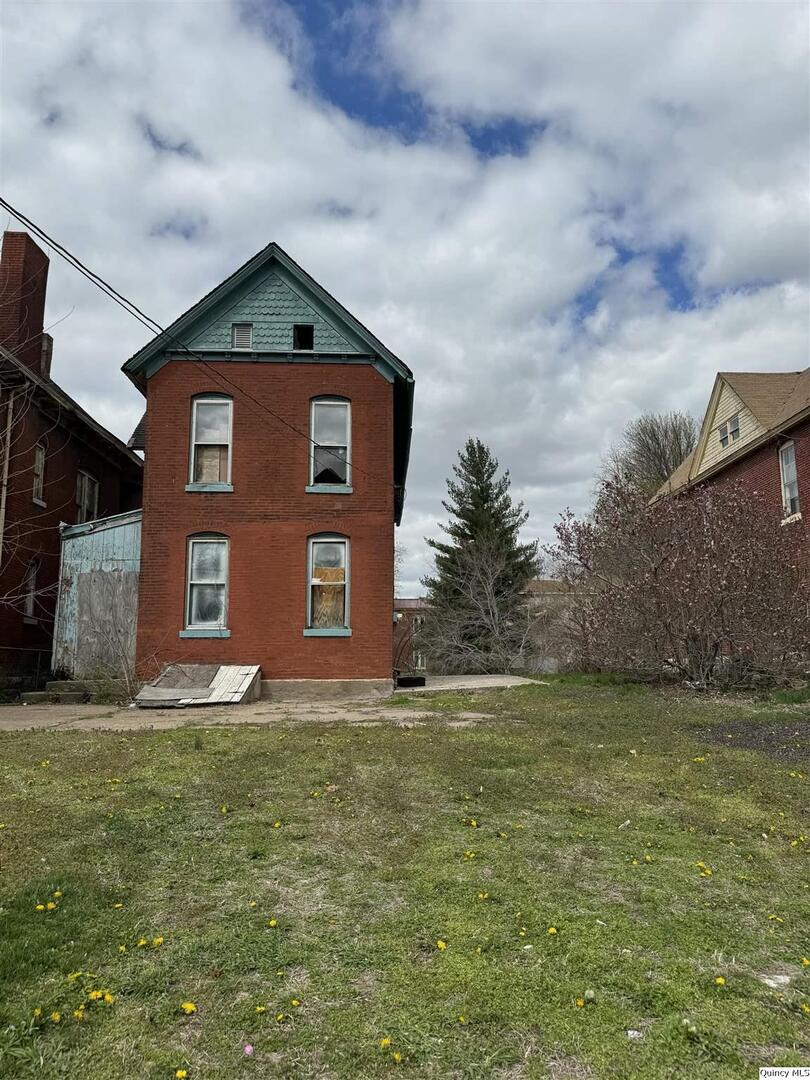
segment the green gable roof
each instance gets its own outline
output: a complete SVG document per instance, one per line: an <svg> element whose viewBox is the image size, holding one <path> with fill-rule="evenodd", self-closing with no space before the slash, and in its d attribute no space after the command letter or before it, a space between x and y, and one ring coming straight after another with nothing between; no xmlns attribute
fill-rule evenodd
<svg viewBox="0 0 810 1080"><path fill-rule="evenodd" d="M171 360L238 360L244 359L301 360L301 354L292 352L292 325L309 322L314 328L314 346L311 355L312 362L371 363L394 387L394 479L396 491L395 521L401 518L410 446L414 382L411 370L344 307L276 244L272 242L184 313L125 362L121 369L144 394L148 378ZM239 322L253 323L253 348L245 353L231 351L231 325Z"/></svg>

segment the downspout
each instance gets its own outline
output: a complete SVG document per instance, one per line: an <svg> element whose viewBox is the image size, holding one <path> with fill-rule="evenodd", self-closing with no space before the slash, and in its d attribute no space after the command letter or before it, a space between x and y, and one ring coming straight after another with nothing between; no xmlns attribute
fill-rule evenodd
<svg viewBox="0 0 810 1080"><path fill-rule="evenodd" d="M4 443L4 456L2 474L2 481L0 481L0 567L2 567L8 482L11 448L11 434L15 391L11 389L7 407Z"/></svg>

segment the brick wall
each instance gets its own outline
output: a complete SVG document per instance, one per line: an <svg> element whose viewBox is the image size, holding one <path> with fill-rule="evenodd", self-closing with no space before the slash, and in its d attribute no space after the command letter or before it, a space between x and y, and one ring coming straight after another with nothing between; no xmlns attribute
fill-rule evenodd
<svg viewBox="0 0 810 1080"><path fill-rule="evenodd" d="M59 566L60 545L59 524L77 522L76 475L81 468L99 480L98 516L122 512L140 506L140 469L134 465L124 464L88 429L59 420L51 405L40 408L29 390L15 398L3 549L0 565L0 597L19 596L31 559L39 560L35 621L27 619L19 603L0 603L0 670L11 671L49 668ZM34 448L40 440L46 447L43 507L33 502ZM9 392L0 390L0 436L5 434ZM0 468L4 457L0 438Z"/></svg>
<svg viewBox="0 0 810 1080"><path fill-rule="evenodd" d="M43 324L49 259L27 233L8 231L4 233L0 257L0 344L38 373L42 375Z"/></svg>
<svg viewBox="0 0 810 1080"><path fill-rule="evenodd" d="M352 402L352 495L307 494L309 444L234 390L232 493L185 492L188 479L191 403L196 394L228 391L201 363L177 360L165 365L148 382L148 415L137 657L144 675L170 661L260 664L264 678L389 678L392 668L393 541L393 388L371 365L345 364L220 362L211 365L300 431L309 432L309 399L321 395L344 395ZM230 537L228 639L179 639L184 624L187 536L200 531L218 531ZM307 586L307 537L317 532L340 532L351 540L351 638L304 638Z"/></svg>

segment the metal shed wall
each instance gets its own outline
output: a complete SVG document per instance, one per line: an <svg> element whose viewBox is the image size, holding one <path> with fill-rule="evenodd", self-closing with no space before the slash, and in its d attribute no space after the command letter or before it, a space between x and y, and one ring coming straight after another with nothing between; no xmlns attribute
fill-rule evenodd
<svg viewBox="0 0 810 1080"><path fill-rule="evenodd" d="M75 678L121 675L123 669L134 666L136 635L142 511L138 510L83 524L63 528L59 586L54 634L52 665L54 671L62 671Z"/></svg>

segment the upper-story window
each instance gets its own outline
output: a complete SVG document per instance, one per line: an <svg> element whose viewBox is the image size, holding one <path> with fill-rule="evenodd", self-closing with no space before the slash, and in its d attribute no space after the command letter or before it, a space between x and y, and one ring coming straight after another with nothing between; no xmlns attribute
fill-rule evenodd
<svg viewBox="0 0 810 1080"><path fill-rule="evenodd" d="M725 448L731 443L737 441L740 436L739 414L735 413L724 423L719 427L718 432L721 445Z"/></svg>
<svg viewBox="0 0 810 1080"><path fill-rule="evenodd" d="M44 443L38 443L34 449L33 485L32 492L32 498L34 502L44 506L44 482L46 451Z"/></svg>
<svg viewBox="0 0 810 1080"><path fill-rule="evenodd" d="M293 329L293 349L297 351L314 351L314 324L294 324Z"/></svg>
<svg viewBox="0 0 810 1080"><path fill-rule="evenodd" d="M779 451L780 468L782 488L783 505L786 516L791 516L801 512L794 443L790 442L782 446Z"/></svg>
<svg viewBox="0 0 810 1080"><path fill-rule="evenodd" d="M82 523L93 520L98 516L98 503L99 485L97 480L90 474L84 471L79 471L77 477L77 489L76 493L77 511L77 523Z"/></svg>
<svg viewBox="0 0 810 1080"><path fill-rule="evenodd" d="M315 485L347 485L351 483L351 417L350 402L335 398L318 398L311 401L311 411L310 484Z"/></svg>
<svg viewBox="0 0 810 1080"><path fill-rule="evenodd" d="M190 536L188 543L188 560L186 606L186 629L223 629L227 624L227 606L229 545L227 537L217 534Z"/></svg>
<svg viewBox="0 0 810 1080"><path fill-rule="evenodd" d="M253 348L253 323L233 323L231 329L231 345L232 349L242 349L249 350Z"/></svg>
<svg viewBox="0 0 810 1080"><path fill-rule="evenodd" d="M232 410L232 399L218 395L206 395L194 399L192 405L190 479L191 484L231 484Z"/></svg>

